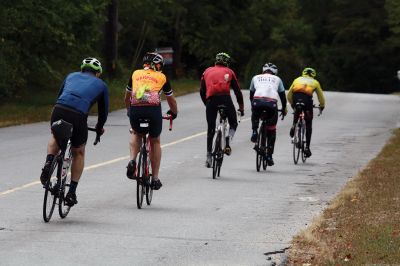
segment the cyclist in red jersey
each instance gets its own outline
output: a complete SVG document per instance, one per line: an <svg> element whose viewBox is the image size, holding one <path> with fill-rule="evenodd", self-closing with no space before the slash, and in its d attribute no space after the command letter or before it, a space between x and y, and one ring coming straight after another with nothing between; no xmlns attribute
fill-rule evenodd
<svg viewBox="0 0 400 266"><path fill-rule="evenodd" d="M243 96L236 75L233 70L229 68L229 66L231 59L227 53L217 53L215 60L215 65L206 69L202 75L200 91L201 98L206 107L206 117L208 125L207 140L207 154L206 167L210 168L212 160L211 154L212 148L212 142L215 131L217 114L219 105L224 105L227 109L227 116L230 127L229 133L226 140L225 154L230 155L231 153L230 141L234 135L238 124L235 109L230 93L230 88L232 87L239 105L239 110L242 117L244 114Z"/></svg>

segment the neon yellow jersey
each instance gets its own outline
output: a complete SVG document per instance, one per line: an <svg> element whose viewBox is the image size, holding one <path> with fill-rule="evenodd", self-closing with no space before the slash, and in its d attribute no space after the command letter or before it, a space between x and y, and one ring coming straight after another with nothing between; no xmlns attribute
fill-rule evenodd
<svg viewBox="0 0 400 266"><path fill-rule="evenodd" d="M293 104L293 93L303 93L308 95L312 97L314 91L317 93L318 99L321 107L325 107L325 100L323 92L319 82L315 79L311 77L306 76L302 76L297 78L296 78L293 82L289 90L287 97L288 100L291 105Z"/></svg>

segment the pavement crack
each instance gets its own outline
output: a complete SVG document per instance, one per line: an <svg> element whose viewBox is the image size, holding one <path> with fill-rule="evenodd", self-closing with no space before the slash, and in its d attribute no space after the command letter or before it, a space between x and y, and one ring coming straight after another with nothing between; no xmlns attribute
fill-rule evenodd
<svg viewBox="0 0 400 266"><path fill-rule="evenodd" d="M264 255L268 256L271 255L281 254L287 252L285 251L289 249L289 247L286 247L280 250L269 252L264 253Z"/></svg>

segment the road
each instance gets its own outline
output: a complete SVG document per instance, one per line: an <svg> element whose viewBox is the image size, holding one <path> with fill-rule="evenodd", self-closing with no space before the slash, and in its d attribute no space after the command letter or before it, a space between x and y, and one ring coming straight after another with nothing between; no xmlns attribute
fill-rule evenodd
<svg viewBox="0 0 400 266"><path fill-rule="evenodd" d="M161 190L154 193L152 205L138 211L135 200L135 182L125 177L125 167L128 161L128 121L123 110L110 113L105 135L98 146L92 146L94 135L89 132L86 167L77 191L79 204L72 208L67 219L60 219L55 212L50 223L43 223L42 218L43 187L38 182L41 168L45 158L47 140L50 132L48 122L5 128L0 128L0 265L248 265L269 265L273 262L282 263L284 256L279 252L287 248L293 236L306 226L340 190L349 179L367 164L380 150L391 134L391 130L399 126L400 101L399 96L326 92L327 107L322 116L315 117L312 144L313 156L304 164L293 165L292 148L288 134L292 116L278 123L276 150L274 155L275 165L264 172L255 172L255 154L249 141L251 130L249 103L246 107L246 116L240 124L232 145L233 154L224 161L220 178L212 181L211 170L204 167L206 131L205 112L197 93L177 98L180 112L174 123L173 131L169 132L165 121L162 137L163 153L160 175L164 185ZM95 117L90 117L91 124L95 123ZM246 100L249 92L244 91Z"/></svg>

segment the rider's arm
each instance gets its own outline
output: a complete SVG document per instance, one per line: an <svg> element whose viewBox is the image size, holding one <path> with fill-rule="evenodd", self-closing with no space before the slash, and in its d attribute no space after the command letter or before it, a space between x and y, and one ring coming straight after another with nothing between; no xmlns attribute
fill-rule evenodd
<svg viewBox="0 0 400 266"><path fill-rule="evenodd" d="M163 91L166 97L167 102L170 108L170 112L171 110L176 116L178 112L177 108L177 105L175 97L173 95L173 91L172 89L169 81L168 78L167 78L165 83L162 88Z"/></svg>
<svg viewBox="0 0 400 266"><path fill-rule="evenodd" d="M294 84L293 82L288 92L287 96L287 100L293 108L293 88Z"/></svg>
<svg viewBox="0 0 400 266"><path fill-rule="evenodd" d="M244 110L243 96L237 79L235 74L233 72L233 76L231 82L231 86L235 94L237 101L239 105L239 109L242 110Z"/></svg>
<svg viewBox="0 0 400 266"><path fill-rule="evenodd" d="M206 86L204 78L204 75L201 80L200 91L200 95L202 100L205 106L206 104Z"/></svg>
<svg viewBox="0 0 400 266"><path fill-rule="evenodd" d="M319 82L317 80L316 82L316 90L315 90L317 94L320 105L320 107L324 108L325 106L325 98L321 87Z"/></svg>
<svg viewBox="0 0 400 266"><path fill-rule="evenodd" d="M97 99L98 107L98 121L96 127L98 129L102 129L107 119L108 113L109 98L108 93L108 89L106 85L104 85L104 87L103 91L99 96Z"/></svg>
<svg viewBox="0 0 400 266"><path fill-rule="evenodd" d="M254 101L253 100L254 95L255 93L254 80L253 82L254 78L254 76L251 81L250 88L249 87L250 95L250 102Z"/></svg>
<svg viewBox="0 0 400 266"><path fill-rule="evenodd" d="M126 88L125 96L124 100L126 109L129 109L130 107L130 103L131 105L130 101L132 90L132 77L130 77L130 79Z"/></svg>
<svg viewBox="0 0 400 266"><path fill-rule="evenodd" d="M286 108L287 103L286 99L285 90L282 80L281 79L279 85L278 90L278 94L280 98L282 105L282 110L285 110Z"/></svg>

